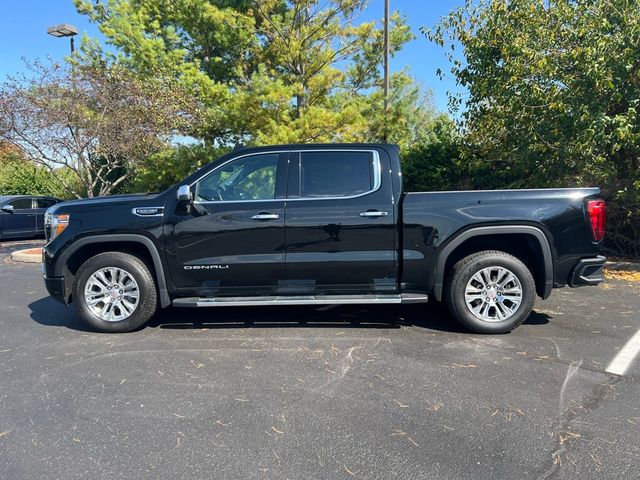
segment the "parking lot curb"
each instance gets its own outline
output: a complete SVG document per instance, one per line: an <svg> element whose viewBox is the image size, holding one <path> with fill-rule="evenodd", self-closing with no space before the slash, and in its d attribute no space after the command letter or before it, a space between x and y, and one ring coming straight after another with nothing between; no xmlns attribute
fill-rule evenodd
<svg viewBox="0 0 640 480"><path fill-rule="evenodd" d="M32 249L18 250L11 253L11 258L13 261L27 263L41 263L42 259L42 248L30 248Z"/></svg>
<svg viewBox="0 0 640 480"><path fill-rule="evenodd" d="M640 271L640 263L628 262L624 262L607 261L604 268L612 270L631 271Z"/></svg>

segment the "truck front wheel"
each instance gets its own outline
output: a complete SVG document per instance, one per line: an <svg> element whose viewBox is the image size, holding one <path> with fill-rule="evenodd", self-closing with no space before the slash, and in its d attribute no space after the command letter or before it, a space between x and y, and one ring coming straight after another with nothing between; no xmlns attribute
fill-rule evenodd
<svg viewBox="0 0 640 480"><path fill-rule="evenodd" d="M103 332L128 332L136 329L145 324L155 313L158 305L156 285L148 266L138 257L122 252L105 252L90 258L82 264L76 273L73 285L72 298L74 306L83 320L93 328Z"/></svg>
<svg viewBox="0 0 640 480"><path fill-rule="evenodd" d="M531 313L535 299L535 283L531 273L524 263L510 254L500 251L483 251L468 256L457 262L448 276L445 288L446 301L451 314L464 326L475 333L507 333L521 324Z"/></svg>

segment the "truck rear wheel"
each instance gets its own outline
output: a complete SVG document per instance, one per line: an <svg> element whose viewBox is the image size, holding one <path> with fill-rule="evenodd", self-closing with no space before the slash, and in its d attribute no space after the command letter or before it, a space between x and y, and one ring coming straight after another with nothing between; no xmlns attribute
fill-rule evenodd
<svg viewBox="0 0 640 480"><path fill-rule="evenodd" d="M535 283L531 273L524 263L510 254L500 251L483 251L468 256L456 263L447 279L445 293L447 305L451 313L463 326L476 333L508 333L525 321L532 311L535 299Z"/></svg>
<svg viewBox="0 0 640 480"><path fill-rule="evenodd" d="M90 258L81 265L75 276L72 294L74 306L83 320L92 327L100 331L117 333L135 330L146 323L156 312L158 303L156 285L148 266L138 257L122 252L105 252Z"/></svg>

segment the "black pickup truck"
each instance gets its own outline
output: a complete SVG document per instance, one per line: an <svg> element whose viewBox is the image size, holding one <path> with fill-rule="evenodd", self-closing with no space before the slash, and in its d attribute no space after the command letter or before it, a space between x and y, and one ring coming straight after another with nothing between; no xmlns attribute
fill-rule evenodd
<svg viewBox="0 0 640 480"><path fill-rule="evenodd" d="M104 332L127 332L144 325L160 307L195 307L341 304L395 304L445 300L453 316L473 332L500 333L511 331L529 316L536 296L547 299L553 287L595 285L603 281L602 269L605 257L598 255L605 228L605 206L597 188L404 193L397 146L377 144L291 145L238 149L211 163L161 194L118 196L72 201L54 205L46 214L47 245L43 248L43 274L48 291L55 299L74 305L85 322Z"/></svg>

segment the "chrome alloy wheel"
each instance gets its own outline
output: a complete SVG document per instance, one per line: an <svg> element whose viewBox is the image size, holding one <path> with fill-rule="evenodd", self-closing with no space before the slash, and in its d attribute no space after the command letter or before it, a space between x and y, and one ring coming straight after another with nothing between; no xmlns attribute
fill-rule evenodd
<svg viewBox="0 0 640 480"><path fill-rule="evenodd" d="M465 289L465 303L470 312L478 319L489 322L497 322L509 319L518 311L523 299L523 291L521 283L515 274L506 268L497 266L492 266L480 270L474 274L468 282Z"/></svg>
<svg viewBox="0 0 640 480"><path fill-rule="evenodd" d="M125 320L133 314L139 304L140 291L137 283L132 275L125 270L117 267L107 267L96 271L87 280L84 291L84 300L88 308L96 317L108 322L117 322Z"/></svg>

